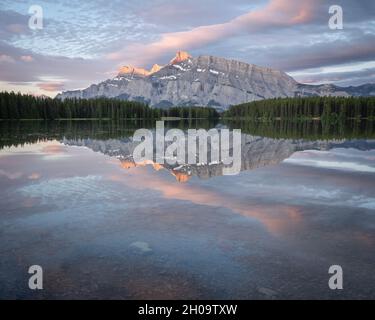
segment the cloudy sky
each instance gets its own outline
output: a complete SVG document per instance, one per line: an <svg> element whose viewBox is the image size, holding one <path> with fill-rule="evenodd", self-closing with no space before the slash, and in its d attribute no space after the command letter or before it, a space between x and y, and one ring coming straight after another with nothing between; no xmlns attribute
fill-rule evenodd
<svg viewBox="0 0 375 320"><path fill-rule="evenodd" d="M375 0L369 0L160 0L105 0L86 1L78 0L0 0L0 89L53 96L62 90L84 88L93 83L113 77L120 66L131 64L139 67L150 68L154 63L165 64L174 56L177 50L186 50L194 56L209 54L280 69L295 77L298 81L306 83L334 83L338 85L355 85L375 81ZM331 16L328 11L331 5L340 5L343 10L343 30L331 30L327 24ZM43 28L36 30L29 29L29 7L38 4L43 10Z"/></svg>

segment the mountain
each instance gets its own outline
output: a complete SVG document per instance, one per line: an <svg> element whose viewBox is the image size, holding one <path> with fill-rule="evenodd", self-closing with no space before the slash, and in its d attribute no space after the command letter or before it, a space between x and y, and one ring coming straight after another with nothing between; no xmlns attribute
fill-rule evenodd
<svg viewBox="0 0 375 320"><path fill-rule="evenodd" d="M129 77L136 76L145 77L157 72L163 67L158 65L159 64L154 64L152 68L149 71L142 68L139 68L131 66L124 66L120 68L118 76L120 77L124 77L131 76Z"/></svg>
<svg viewBox="0 0 375 320"><path fill-rule="evenodd" d="M165 66L154 65L151 70L129 66L122 67L116 77L91 86L84 90L66 91L56 96L60 99L71 98L82 98L107 97L144 102L156 107L166 108L173 106L195 105L202 106L210 106L220 109L225 109L232 105L263 99L281 97L310 96L362 96L375 95L375 84L369 84L356 87L339 87L331 84L325 85L308 85L299 83L282 71L237 61L211 56L200 56L195 58L186 52L179 51L173 59Z"/></svg>

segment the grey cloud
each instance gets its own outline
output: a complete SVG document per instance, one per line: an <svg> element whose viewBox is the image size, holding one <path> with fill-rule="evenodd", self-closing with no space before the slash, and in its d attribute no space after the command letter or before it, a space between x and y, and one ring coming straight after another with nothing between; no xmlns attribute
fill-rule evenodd
<svg viewBox="0 0 375 320"><path fill-rule="evenodd" d="M343 9L344 21L351 22L374 21L375 13L375 1L371 0L361 0L357 1L347 0L334 0L334 4L340 5Z"/></svg>
<svg viewBox="0 0 375 320"><path fill-rule="evenodd" d="M29 16L23 15L11 10L0 10L0 40L10 40L14 37L19 36L23 34L30 34L30 30L28 27L28 22Z"/></svg>
<svg viewBox="0 0 375 320"><path fill-rule="evenodd" d="M10 82L21 84L31 82L37 82L50 81L44 79L52 79L50 82L55 83L65 82L64 85L66 89L71 89L79 87L85 87L94 82L100 81L111 76L110 71L113 67L111 63L107 61L83 59L81 58L73 58L50 56L43 56L27 50L16 48L0 42L0 51L16 59L15 63L0 63L0 81ZM29 55L33 57L33 61L29 62L22 61L19 57Z"/></svg>
<svg viewBox="0 0 375 320"><path fill-rule="evenodd" d="M11 64L0 63L0 80L17 83L24 82L32 82L39 83L44 78L66 79L66 89L82 87L110 77L117 67L115 63L127 64L147 61L141 67L149 67L154 63L164 64L170 60L174 52L161 52L157 57L146 51L136 51L129 55L124 54L123 60L109 61L104 57L108 53L121 50L127 53L133 44L138 44L143 49L147 49L147 44L159 40L162 34L190 30L195 27L224 23L249 11L255 7L263 7L269 0L234 0L230 1L218 0L159 0L115 1L99 0L87 2L75 0L69 1L39 1L44 6L52 8L57 12L46 11L45 29L38 33L33 33L26 28L28 16L5 8L14 8L13 2L5 0L0 6L0 53L14 58L16 62ZM337 0L333 2L342 6L344 10L344 31L331 31L327 29L329 2L310 0L314 2L312 17L299 25L281 27L272 21L258 27L215 39L213 43L204 43L192 47L192 55L210 54L290 71L364 61L375 61L375 0L354 1L348 0ZM315 75L308 81L318 81L325 79L339 83L356 83L373 79L366 70L360 70L356 73L324 74L322 79ZM35 60L28 62L19 60L22 55L31 55ZM21 1L23 7L27 7L28 1ZM83 59L77 57L91 57Z"/></svg>
<svg viewBox="0 0 375 320"><path fill-rule="evenodd" d="M188 1L184 0L152 0L142 4L139 8L135 9L135 14L143 19L147 22L151 23L157 26L161 32L165 32L180 31L202 25L209 25L232 19L236 17L260 4L264 4L264 0L254 0L250 2L246 0L233 0L229 2L226 0L192 0ZM147 9L144 8L147 3Z"/></svg>
<svg viewBox="0 0 375 320"><path fill-rule="evenodd" d="M59 4L39 2L44 11L43 30L34 31L28 30L28 16L26 3L20 10L24 14L2 9L0 12L1 40L11 43L17 47L28 49L41 54L50 55L64 55L70 57L97 57L111 50L115 50L121 43L137 39L139 41L150 39L151 28L126 8L123 3L118 3L117 10L112 2L96 1L97 5L80 1L63 2ZM19 33L11 32L5 28L10 24L22 27L25 32Z"/></svg>
<svg viewBox="0 0 375 320"><path fill-rule="evenodd" d="M369 34L359 38L351 39L347 41L342 40L334 41L327 43L321 43L310 46L302 46L289 48L289 50L272 51L267 57L271 62L271 66L289 71L333 65L363 61L371 61L375 60L375 35Z"/></svg>
<svg viewBox="0 0 375 320"><path fill-rule="evenodd" d="M346 72L339 72L321 73L307 74L295 77L296 80L303 83L334 83L341 86L358 85L362 84L367 83L375 82L375 68L368 68L368 69Z"/></svg>

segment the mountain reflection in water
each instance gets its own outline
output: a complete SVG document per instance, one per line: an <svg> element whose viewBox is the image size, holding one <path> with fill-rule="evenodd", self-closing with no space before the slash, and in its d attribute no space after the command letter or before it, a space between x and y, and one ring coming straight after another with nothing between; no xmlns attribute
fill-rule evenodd
<svg viewBox="0 0 375 320"><path fill-rule="evenodd" d="M375 140L330 140L306 141L302 139L275 139L253 136L246 134L242 134L241 141L241 171L249 170L272 165L277 165L298 151L311 150L329 150L335 148L350 148L362 150L368 150L375 149ZM83 146L119 159L121 163L122 168L129 169L150 165L157 171L164 169L169 170L176 178L180 182L187 182L191 176L196 176L200 178L209 178L223 175L224 163L212 163L208 162L204 163L180 165L179 164L171 165L166 163L162 164L157 163L151 160L147 160L139 163L135 163L132 156L135 148L139 143L134 141L130 138L119 140L120 139L100 140L90 139L65 139L61 140L62 144L73 146ZM208 139L208 153L210 154L211 143ZM234 151L231 149L230 154Z"/></svg>
<svg viewBox="0 0 375 320"><path fill-rule="evenodd" d="M167 124L171 128L242 128L242 171L237 176L223 176L221 164L208 164L180 167L157 164L151 161L136 165L131 156L135 145L131 138L137 128L153 128L154 124L145 122L29 122L0 123L0 205L1 209L0 220L0 298L39 299L98 299L306 299L375 298L374 250L375 244L375 137L373 123L349 123L347 127L328 127L318 122L302 123L218 123L203 122ZM28 267L35 264L42 265L45 277L45 289L37 292L27 289ZM340 264L344 271L344 291L328 289L329 266Z"/></svg>

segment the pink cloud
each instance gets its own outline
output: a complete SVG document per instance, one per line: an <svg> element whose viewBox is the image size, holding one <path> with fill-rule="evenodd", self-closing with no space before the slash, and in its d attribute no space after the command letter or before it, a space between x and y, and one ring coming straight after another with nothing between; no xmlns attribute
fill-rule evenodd
<svg viewBox="0 0 375 320"><path fill-rule="evenodd" d="M4 54L0 54L0 63L14 63L15 61L16 60L12 57L8 55Z"/></svg>
<svg viewBox="0 0 375 320"><path fill-rule="evenodd" d="M51 92L55 92L63 90L64 86L64 84L60 82L52 83L54 82L47 82L43 83L38 83L37 86L42 90Z"/></svg>
<svg viewBox="0 0 375 320"><path fill-rule="evenodd" d="M34 60L32 56L28 55L24 55L20 57L21 60L25 62L32 62Z"/></svg>
<svg viewBox="0 0 375 320"><path fill-rule="evenodd" d="M40 179L41 175L38 173L32 173L32 174L28 176L28 179L32 180L36 180Z"/></svg>
<svg viewBox="0 0 375 320"><path fill-rule="evenodd" d="M322 0L313 1L309 0L272 0L264 7L244 14L224 23L197 27L187 31L168 33L163 34L159 40L149 44L142 44L136 43L128 46L122 50L110 54L107 58L115 60L128 63L137 64L145 64L153 61L160 56L180 50L189 50L198 48L204 45L214 43L222 39L246 33L255 32L266 28L285 27L307 23L313 18L314 10ZM139 52L142 52L142 60L140 60Z"/></svg>
<svg viewBox="0 0 375 320"><path fill-rule="evenodd" d="M25 26L21 24L10 24L5 28L9 31L13 33L20 34L25 32L26 30L26 26Z"/></svg>

